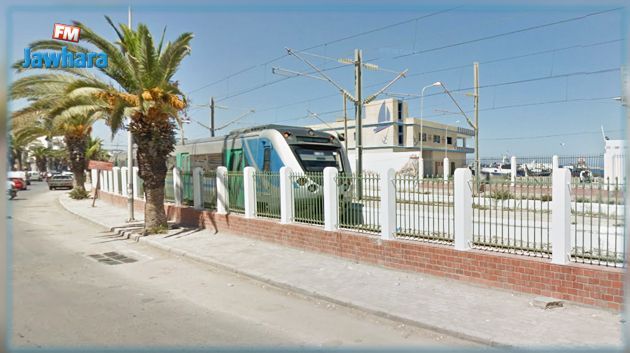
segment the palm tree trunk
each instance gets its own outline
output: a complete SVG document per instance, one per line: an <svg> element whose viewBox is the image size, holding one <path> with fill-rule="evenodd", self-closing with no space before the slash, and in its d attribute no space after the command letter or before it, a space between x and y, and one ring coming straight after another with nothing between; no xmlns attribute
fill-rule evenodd
<svg viewBox="0 0 630 353"><path fill-rule="evenodd" d="M168 226L166 214L164 208L164 187L151 188L147 189L145 186L145 193L146 199L144 213L145 227L150 233L154 233L166 230Z"/></svg>
<svg viewBox="0 0 630 353"><path fill-rule="evenodd" d="M71 170L74 175L73 189L76 190L77 195L85 194L85 175L86 161L85 156L87 140L87 136L80 136L66 135L65 138Z"/></svg>
<svg viewBox="0 0 630 353"><path fill-rule="evenodd" d="M174 149L175 140L174 135L174 126L166 114L151 108L147 114L138 113L133 118L130 127L137 146L137 159L139 171L139 176L143 181L146 199L144 216L145 222L145 230L149 233L160 233L168 229L167 218L164 208L164 188L167 169L166 160Z"/></svg>

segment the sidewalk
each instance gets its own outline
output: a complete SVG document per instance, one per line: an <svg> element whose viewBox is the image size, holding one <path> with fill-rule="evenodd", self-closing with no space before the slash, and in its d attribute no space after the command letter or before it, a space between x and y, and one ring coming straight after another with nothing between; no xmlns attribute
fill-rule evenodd
<svg viewBox="0 0 630 353"><path fill-rule="evenodd" d="M173 229L168 234L134 238L147 244L215 266L281 287L412 324L486 344L524 347L569 346L575 347L620 346L622 342L621 333L621 314L606 310L565 302L562 308L544 310L531 305L534 296L495 289L425 274L404 272L358 263L328 255L303 251L228 233L215 233L204 229ZM73 201L65 194L58 200L68 211L110 229L127 235L142 227L142 215L135 214L139 222L131 226L125 223L127 210L97 200L95 209L91 207L92 200Z"/></svg>

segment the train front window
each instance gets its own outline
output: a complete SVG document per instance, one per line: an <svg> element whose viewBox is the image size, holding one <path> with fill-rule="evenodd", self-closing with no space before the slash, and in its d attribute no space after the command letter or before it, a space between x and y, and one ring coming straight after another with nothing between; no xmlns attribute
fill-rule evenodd
<svg viewBox="0 0 630 353"><path fill-rule="evenodd" d="M338 148L330 149L317 148L295 147L293 148L299 161L306 172L322 172L327 167L336 167L341 173L343 170L343 166L340 154Z"/></svg>

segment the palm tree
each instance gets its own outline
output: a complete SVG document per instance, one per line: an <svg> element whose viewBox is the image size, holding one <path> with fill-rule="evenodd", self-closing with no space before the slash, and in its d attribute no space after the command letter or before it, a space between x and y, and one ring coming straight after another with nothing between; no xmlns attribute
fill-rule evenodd
<svg viewBox="0 0 630 353"><path fill-rule="evenodd" d="M172 42L164 43L164 30L157 46L147 26L140 23L135 30L123 24L115 26L110 18L105 17L119 39L114 43L108 41L80 22L73 23L80 28L82 40L93 45L108 56L108 67L98 69L115 84L96 84L89 78L80 77L69 87L73 92L75 102L69 102L66 112L93 114L100 112L106 120L113 134L124 128L130 130L137 145L137 158L140 176L143 180L146 200L144 217L146 230L151 233L161 231L167 228L167 218L164 209L164 186L167 169L166 160L174 149L176 124L179 120L179 113L186 108L186 99L173 78L183 59L190 54L190 43L193 37L192 33L183 33ZM65 46L67 51L86 53L91 51L82 45L73 45L51 40L44 40L31 43L32 52L38 51L59 50ZM62 71L72 75L82 74L81 69L58 68L54 71ZM91 105L95 100L107 104L106 108ZM125 117L129 118L128 124L124 124Z"/></svg>
<svg viewBox="0 0 630 353"><path fill-rule="evenodd" d="M46 172L47 168L48 158L50 154L50 150L42 144L38 144L31 147L29 153L34 157L37 168L40 172Z"/></svg>
<svg viewBox="0 0 630 353"><path fill-rule="evenodd" d="M91 135L88 139L87 144L86 154L85 158L88 160L108 161L110 157L108 151L104 150L102 146L103 140L99 138L92 138Z"/></svg>
<svg viewBox="0 0 630 353"><path fill-rule="evenodd" d="M92 90L106 86L93 76L80 72L71 75L64 75L48 73L23 77L16 81L11 88L11 99L26 98L31 104L12 114L13 130L31 136L45 136L50 138L57 135L63 135L66 146L65 150L67 154L66 158L74 175L73 198L84 198L89 196L85 189L86 150L93 124L102 114L107 107L98 100L91 100L80 91L76 86L80 80L82 84L89 83L93 86Z"/></svg>

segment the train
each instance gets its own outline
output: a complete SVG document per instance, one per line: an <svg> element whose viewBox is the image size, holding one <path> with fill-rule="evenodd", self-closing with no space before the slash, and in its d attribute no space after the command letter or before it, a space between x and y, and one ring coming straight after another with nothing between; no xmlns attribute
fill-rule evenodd
<svg viewBox="0 0 630 353"><path fill-rule="evenodd" d="M250 166L258 172L278 173L281 167L288 166L295 175L302 175L293 182L296 205L305 199L323 200L323 187L320 173L327 167L335 167L340 174L351 174L351 169L346 152L343 147L341 138L324 132L316 131L311 128L269 124L243 129L235 130L224 136L205 138L188 141L184 144L178 144L169 159L169 168L176 167L184 173L189 173L195 168L199 167L206 171L213 171L220 166L225 166L229 172L242 172L245 167ZM243 203L243 196L237 191L243 187L237 185L235 194L230 195L230 205L238 207ZM266 202L262 194L258 196L259 208L278 207L279 202ZM340 199L351 200L351 188L348 184L341 187ZM279 178L277 182L259 186L267 189L267 195L277 195L270 189L279 189ZM321 204L317 202L308 205Z"/></svg>

